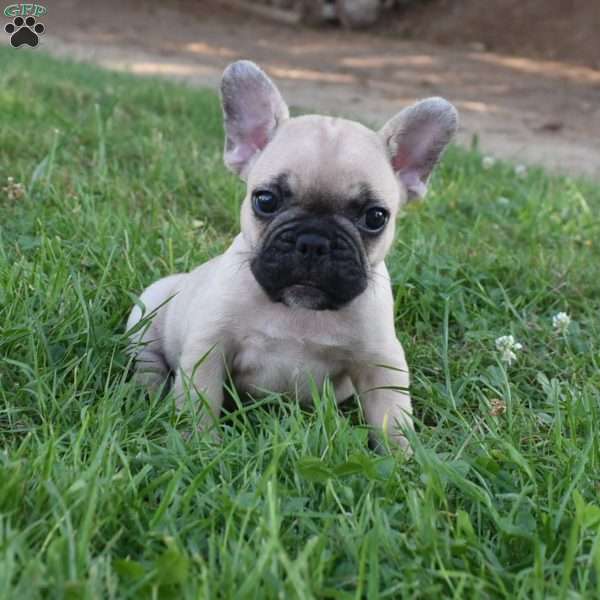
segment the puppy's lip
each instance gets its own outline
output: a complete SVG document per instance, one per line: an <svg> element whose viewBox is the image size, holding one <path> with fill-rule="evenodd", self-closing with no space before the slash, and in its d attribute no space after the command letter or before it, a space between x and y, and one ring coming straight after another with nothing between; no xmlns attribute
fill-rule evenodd
<svg viewBox="0 0 600 600"><path fill-rule="evenodd" d="M288 287L288 289L297 291L312 290L316 290L322 293L326 292L320 287L311 282L298 282Z"/></svg>

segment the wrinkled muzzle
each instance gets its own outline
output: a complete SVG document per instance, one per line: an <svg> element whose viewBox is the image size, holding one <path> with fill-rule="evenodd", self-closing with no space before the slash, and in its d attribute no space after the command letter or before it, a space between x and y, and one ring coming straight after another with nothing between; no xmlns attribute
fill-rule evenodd
<svg viewBox="0 0 600 600"><path fill-rule="evenodd" d="M260 247L251 263L251 269L257 281L273 301L314 310L336 310L354 299L366 289L368 281L368 264L360 237L349 222L347 228L340 217L315 217L295 218L282 222L272 223L266 232Z"/></svg>

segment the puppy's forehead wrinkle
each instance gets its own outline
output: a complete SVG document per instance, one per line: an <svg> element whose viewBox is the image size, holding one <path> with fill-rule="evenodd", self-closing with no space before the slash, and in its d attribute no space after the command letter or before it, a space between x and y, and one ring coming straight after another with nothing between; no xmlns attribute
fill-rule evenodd
<svg viewBox="0 0 600 600"><path fill-rule="evenodd" d="M294 202L313 213L320 214L333 214L342 213L351 218L358 218L369 205L386 205L386 201L377 194L367 182L360 182L340 190L337 186L330 185L326 189L314 187L304 192L297 198L293 196Z"/></svg>
<svg viewBox="0 0 600 600"><path fill-rule="evenodd" d="M394 182L386 149L382 140L375 132L358 123L338 118L308 115L290 119L283 124L260 158L252 175L253 180L263 180L285 171L289 173L290 185L296 189L302 186L319 188L347 194L356 186L368 181L373 188L388 180Z"/></svg>

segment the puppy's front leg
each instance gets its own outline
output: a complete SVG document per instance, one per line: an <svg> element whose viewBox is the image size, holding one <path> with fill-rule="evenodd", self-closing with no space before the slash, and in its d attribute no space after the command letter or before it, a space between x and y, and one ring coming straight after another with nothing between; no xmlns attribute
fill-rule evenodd
<svg viewBox="0 0 600 600"><path fill-rule="evenodd" d="M381 446L380 434L385 433L392 442L400 446L407 454L411 454L409 442L402 432L407 429L413 429L412 412L412 405L408 390L409 384L409 375L402 348L399 344L390 353L384 354L374 363L364 365L360 368L356 386L367 422L374 428L373 437L377 446Z"/></svg>
<svg viewBox="0 0 600 600"><path fill-rule="evenodd" d="M224 400L224 394L223 389L225 372L224 359L218 347L214 347L204 355L195 351L184 351L180 363L180 367L176 375L173 389L178 409L182 410L188 398L194 401L206 400L205 405L201 407L201 415L198 427L200 431L206 430L218 420Z"/></svg>

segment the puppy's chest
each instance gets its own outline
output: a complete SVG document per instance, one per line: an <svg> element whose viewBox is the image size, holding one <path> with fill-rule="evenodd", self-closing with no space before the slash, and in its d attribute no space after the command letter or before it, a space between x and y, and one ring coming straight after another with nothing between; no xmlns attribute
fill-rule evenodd
<svg viewBox="0 0 600 600"><path fill-rule="evenodd" d="M300 400L308 400L310 396L310 381L313 380L317 386L321 386L326 376L335 382L346 374L350 367L351 359L348 352L336 345L324 344L318 340L288 336L276 337L255 330L242 337L239 341L230 366L237 390L257 396L266 391L297 394Z"/></svg>

